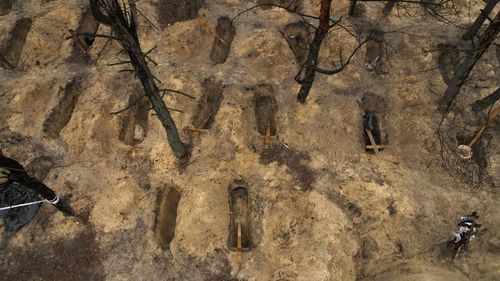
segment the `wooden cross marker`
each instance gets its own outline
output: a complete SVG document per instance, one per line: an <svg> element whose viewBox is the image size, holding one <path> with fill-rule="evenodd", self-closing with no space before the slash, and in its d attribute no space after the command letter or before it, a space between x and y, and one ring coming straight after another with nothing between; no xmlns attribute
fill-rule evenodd
<svg viewBox="0 0 500 281"><path fill-rule="evenodd" d="M270 123L266 130L266 133L264 139L264 146L267 147L270 145L271 131L271 126Z"/></svg>
<svg viewBox="0 0 500 281"><path fill-rule="evenodd" d="M240 266L242 263L242 247L241 230L241 223L238 223L237 228L237 251L236 256L237 262Z"/></svg>
<svg viewBox="0 0 500 281"><path fill-rule="evenodd" d="M370 141L371 145L366 145L366 148L369 149L373 149L376 155L378 155L379 151L379 149L386 148L386 146L384 145L380 145L376 144L376 142L370 130L366 129L365 130L366 132Z"/></svg>
<svg viewBox="0 0 500 281"><path fill-rule="evenodd" d="M200 133L206 132L208 130L201 128L197 128L191 129L193 128L187 128L191 131L192 131L191 135L191 139L192 137L193 139Z"/></svg>
<svg viewBox="0 0 500 281"><path fill-rule="evenodd" d="M81 53L87 53L87 48L85 47L86 45L77 34L74 30L70 29L69 30L69 34L70 32L71 36L65 39L67 39L72 38L79 47L81 49Z"/></svg>

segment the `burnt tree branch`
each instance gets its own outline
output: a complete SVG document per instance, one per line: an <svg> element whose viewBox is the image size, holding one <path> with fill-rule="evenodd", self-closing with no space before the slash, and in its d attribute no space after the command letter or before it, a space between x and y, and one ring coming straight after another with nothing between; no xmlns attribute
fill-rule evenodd
<svg viewBox="0 0 500 281"><path fill-rule="evenodd" d="M175 155L179 158L184 158L188 156L184 145L180 139L177 128L160 94L160 91L156 85L155 78L148 66L146 55L141 50L137 32L137 12L134 0L129 0L129 13L127 18L126 7L121 8L117 0L89 0L94 17L100 22L109 26L122 45L129 57L135 74L140 81L144 89L145 94L148 98L157 116L164 128L167 134L167 139L170 146Z"/></svg>
<svg viewBox="0 0 500 281"><path fill-rule="evenodd" d="M500 88L497 88L493 93L482 99L475 102L471 105L472 110L476 112L482 111L490 106L494 105L500 98Z"/></svg>
<svg viewBox="0 0 500 281"><path fill-rule="evenodd" d="M500 10L486 30L481 36L477 45L477 49L468 53L464 61L460 66L454 77L442 97L439 103L438 108L439 111L444 113L449 110L453 102L458 95L460 90L477 62L493 42L500 31Z"/></svg>

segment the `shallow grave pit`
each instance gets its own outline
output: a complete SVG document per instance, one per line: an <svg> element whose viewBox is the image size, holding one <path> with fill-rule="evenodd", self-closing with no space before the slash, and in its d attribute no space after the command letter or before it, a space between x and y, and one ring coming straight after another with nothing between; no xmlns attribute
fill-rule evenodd
<svg viewBox="0 0 500 281"><path fill-rule="evenodd" d="M129 99L129 103L130 108L125 112L123 117L122 122L119 138L124 144L131 145L136 145L142 142L146 136L149 128L148 123L150 103L147 97L142 97L138 95L131 95Z"/></svg>
<svg viewBox="0 0 500 281"><path fill-rule="evenodd" d="M48 117L45 121L43 127L43 131L48 137L53 139L58 138L62 129L67 125L70 120L77 103L82 93L81 83L82 79L78 77L74 77L65 87L63 91L63 95L61 99L58 104L54 107Z"/></svg>
<svg viewBox="0 0 500 281"><path fill-rule="evenodd" d="M83 62L87 62L91 59L86 53L90 48L94 42L95 38L89 35L77 35L73 42L72 58L76 59L78 61ZM92 13L89 7L83 13L77 29L75 34L96 34L99 27L99 23L95 19L92 14Z"/></svg>
<svg viewBox="0 0 500 281"><path fill-rule="evenodd" d="M238 250L238 233L240 233L241 244L240 250L245 251L249 250L252 246L250 222L250 212L248 198L248 185L244 182L240 180L237 180L229 186L228 195L229 195L230 215L230 221L228 242L230 250Z"/></svg>
<svg viewBox="0 0 500 281"><path fill-rule="evenodd" d="M310 35L308 27L304 22L297 22L286 25L283 29L282 33L289 45L292 50L297 61L300 64L304 63L307 58L308 51L308 47L310 42Z"/></svg>
<svg viewBox="0 0 500 281"><path fill-rule="evenodd" d="M453 78L458 64L460 59L459 56L460 55L456 45L446 44L438 44L437 48L439 53L438 56L438 67L443 79L446 84L449 84Z"/></svg>
<svg viewBox="0 0 500 281"><path fill-rule="evenodd" d="M373 30L371 34L371 39L368 40L365 45L366 46L365 63L365 69L370 72L379 73L381 69L382 63L384 57L385 47L384 45L383 32L377 30Z"/></svg>
<svg viewBox="0 0 500 281"><path fill-rule="evenodd" d="M158 195L155 226L154 229L156 238L159 244L162 248L167 249L175 236L175 231L178 205L181 197L181 193L177 189L173 188L167 188L166 190L160 191Z"/></svg>
<svg viewBox="0 0 500 281"><path fill-rule="evenodd" d="M217 81L213 76L204 80L202 84L202 96L198 100L196 108L191 118L191 122L194 129L209 129L214 121L215 117L218 112L224 97L223 94L224 89L221 81ZM193 134L191 136L196 132L192 130Z"/></svg>
<svg viewBox="0 0 500 281"><path fill-rule="evenodd" d="M257 86L253 89L254 93L254 110L258 133L265 136L269 127L270 131L270 135L273 136L277 134L277 129L275 117L277 110L277 104L276 100L274 96L274 90L272 86L267 84L264 84Z"/></svg>
<svg viewBox="0 0 500 281"><path fill-rule="evenodd" d="M1 56L11 65L15 68L17 66L22 53L24 47L26 43L26 39L31 28L32 24L32 20L29 18L22 18L17 21L14 26L10 33L9 39L3 47L1 52Z"/></svg>
<svg viewBox="0 0 500 281"><path fill-rule="evenodd" d="M224 63L227 59L229 55L232 42L236 34L236 30L231 20L227 17L220 17L218 20L217 25L215 30L217 34L216 38L214 39L214 43L210 54L210 58L215 64L219 64Z"/></svg>

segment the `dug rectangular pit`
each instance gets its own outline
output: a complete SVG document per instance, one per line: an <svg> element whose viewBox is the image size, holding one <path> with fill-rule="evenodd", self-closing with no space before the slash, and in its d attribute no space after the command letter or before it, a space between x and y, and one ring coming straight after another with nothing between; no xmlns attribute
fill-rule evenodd
<svg viewBox="0 0 500 281"><path fill-rule="evenodd" d="M381 119L385 114L388 109L388 105L383 97L368 92L364 94L361 100L361 104L363 112L363 141L365 146L365 150L371 152L377 152L384 149L387 142L387 135L382 133Z"/></svg>
<svg viewBox="0 0 500 281"><path fill-rule="evenodd" d="M224 97L223 94L224 89L223 85L221 81L217 81L213 76L209 78L204 80L202 84L202 88L203 92L202 96L198 99L197 106L194 114L193 114L191 122L194 128L201 129L208 129L213 122L222 102Z"/></svg>
<svg viewBox="0 0 500 281"><path fill-rule="evenodd" d="M448 44L438 44L437 49L438 47L438 67L444 82L447 84L451 82L455 74L456 69L460 62L459 51L456 45Z"/></svg>
<svg viewBox="0 0 500 281"><path fill-rule="evenodd" d="M247 251L251 249L252 245L250 222L250 212L248 196L248 186L243 180L237 180L229 185L228 189L230 213L229 235L228 239L229 249L233 251L237 250L242 251Z"/></svg>
<svg viewBox="0 0 500 281"><path fill-rule="evenodd" d="M308 51L308 47L310 42L310 35L309 30L307 24L301 21L302 22L293 23L286 25L282 31L282 33L294 54L297 61L300 64L304 63L307 58Z"/></svg>
<svg viewBox="0 0 500 281"><path fill-rule="evenodd" d="M6 64L16 67L17 66L22 53L24 47L26 43L26 39L31 28L32 24L32 20L29 18L22 18L17 21L14 26L10 33L10 36L5 45L0 53L0 56L4 58L7 62Z"/></svg>
<svg viewBox="0 0 500 281"><path fill-rule="evenodd" d="M363 115L364 140L365 146L365 150L370 152L375 151L383 150L385 148L382 144L382 139L381 132L378 119L374 112L364 112Z"/></svg>
<svg viewBox="0 0 500 281"><path fill-rule="evenodd" d="M26 171L32 175L35 178L43 182L47 176L54 165L53 159L49 157L45 156L39 156L41 157L34 158L26 167Z"/></svg>
<svg viewBox="0 0 500 281"><path fill-rule="evenodd" d="M12 1L14 0L0 0L0 16L6 15L10 13L12 9Z"/></svg>
<svg viewBox="0 0 500 281"><path fill-rule="evenodd" d="M99 23L95 19L92 14L90 7L89 7L83 13L77 29L74 34L73 41L73 47L71 57L75 62L85 63L90 61L90 56L86 53L90 48L94 42L95 38L91 35L96 33L99 27Z"/></svg>
<svg viewBox="0 0 500 281"><path fill-rule="evenodd" d="M257 86L253 88L254 96L254 110L257 126L258 131L261 135L266 136L268 128L270 131L270 135L273 136L277 134L277 128L276 124L275 115L278 109L277 103L274 94L274 90L272 86L267 84L263 84Z"/></svg>
<svg viewBox="0 0 500 281"><path fill-rule="evenodd" d="M181 193L177 189L173 188L166 188L168 189L159 192L157 202L156 217L154 229L155 231L155 235L159 245L164 249L168 249L171 242L175 236L175 232L178 206L181 196Z"/></svg>
<svg viewBox="0 0 500 281"><path fill-rule="evenodd" d="M165 27L176 22L190 20L195 18L198 16L198 12L204 2L203 0L160 0L157 5L158 5L158 16L160 24Z"/></svg>
<svg viewBox="0 0 500 281"><path fill-rule="evenodd" d="M216 28L216 32L217 36L215 37L213 46L210 54L210 58L215 64L219 64L224 63L227 59L229 55L232 42L236 33L236 30L231 19L225 16L219 18Z"/></svg>
<svg viewBox="0 0 500 281"><path fill-rule="evenodd" d="M383 32L376 30L372 30L370 35L370 39L366 43L365 65L365 69L370 72L379 73L381 68L385 49L384 41L383 36Z"/></svg>
<svg viewBox="0 0 500 281"><path fill-rule="evenodd" d="M120 141L128 145L136 145L142 142L145 138L147 134L148 130L148 123L150 103L147 97L138 95L131 95L129 99L128 106L130 107L126 112L125 116L122 120L122 124L119 136Z"/></svg>
<svg viewBox="0 0 500 281"><path fill-rule="evenodd" d="M83 91L81 86L82 78L80 77L75 77L67 84L63 90L63 95L61 99L58 104L54 107L48 117L45 121L43 125L43 131L48 137L53 139L58 138L62 129L67 125L70 120L77 103Z"/></svg>

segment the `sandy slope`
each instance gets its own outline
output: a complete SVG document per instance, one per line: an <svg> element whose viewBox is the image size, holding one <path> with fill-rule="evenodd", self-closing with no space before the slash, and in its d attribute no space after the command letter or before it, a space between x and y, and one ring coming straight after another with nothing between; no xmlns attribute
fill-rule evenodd
<svg viewBox="0 0 500 281"><path fill-rule="evenodd" d="M45 182L63 195L72 195L71 204L81 215L82 219L65 218L50 206L43 206L33 221L15 234L2 234L1 277L20 280L228 280L235 278L250 280L500 280L500 239L498 183L499 123L486 136L492 140L487 169L490 177L475 189L458 181L442 168L436 131L442 116L434 110L438 99L446 87L437 68L437 52L424 52L443 42L459 43L460 31L413 10L415 17L382 17L380 3L363 4L366 13L360 18L346 18L346 24L366 31L373 26L387 31L403 30L386 34L384 39L391 46L380 76L363 70L365 50L361 50L346 71L334 76L318 76L307 103L303 106L295 101L298 86L293 79L298 67L288 46L279 31L285 24L298 21L297 17L277 9L249 11L235 22L236 33L227 63L213 66L209 58L213 37L201 29L198 20L183 21L154 32L142 19L140 33L144 50L159 46L152 54L158 65L155 72L164 85L201 97L203 80L212 75L224 82L224 99L211 127L194 141L191 163L182 174L176 169L175 158L168 148L164 131L155 116L149 116L147 136L142 143L132 146L121 143L119 136L127 114L113 115L108 113L126 107L129 96L141 88L133 76L104 65L115 61L119 46L114 44L104 52L97 66L71 63L72 42L64 39L69 28L76 29L87 1L16 1L11 14L0 17L0 42L4 46L17 19L30 16L33 22L19 61L19 71L0 70L1 148L5 154L26 164L39 155L51 156L56 163ZM243 265L238 267L235 254L227 249L229 214L227 187L236 178L243 178L249 185L253 250L243 254ZM274 161L268 164L260 158L267 153L255 122L252 87L266 82L274 88L277 105L277 136L272 139L273 144L295 160L285 164ZM362 140L362 97L368 92L382 96L386 102L377 105L390 146L377 157L364 152ZM452 261L441 248L453 229L455 217L476 209L488 231L471 244L470 251ZM159 190L175 187L181 192L174 238L168 250L162 250L155 238L154 228ZM499 84L499 65L494 49L487 52L477 67L470 84L457 102L461 111L471 102L493 91ZM44 123L64 94L63 88L75 77L81 77L81 93L70 120L54 140L44 134ZM244 1L220 0L205 5L200 11L213 26L220 15L232 16L253 4ZM324 43L322 58L327 67L330 56L336 58L339 45L347 53L357 42L345 32L333 30ZM189 125L197 103L178 95L168 95L165 100L169 107L181 109L186 113L172 113L179 129ZM139 8L154 24L158 22L155 1L139 1ZM480 115L469 115L468 120L461 120L466 131L478 129ZM304 11L317 15L317 1L304 1ZM348 2L335 3L335 16L346 13ZM105 41L99 39L90 50L94 59ZM472 14L483 4L479 1L471 1ZM465 11L466 3L459 3L464 22L468 21Z"/></svg>

